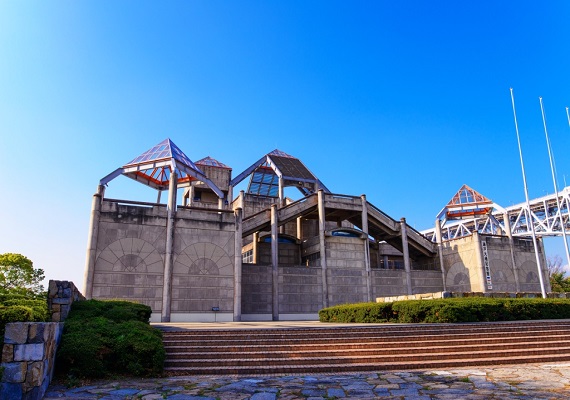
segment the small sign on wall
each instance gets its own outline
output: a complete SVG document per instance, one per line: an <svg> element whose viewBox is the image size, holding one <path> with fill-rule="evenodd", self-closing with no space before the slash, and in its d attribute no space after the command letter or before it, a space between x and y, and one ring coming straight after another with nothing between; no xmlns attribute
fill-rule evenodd
<svg viewBox="0 0 570 400"><path fill-rule="evenodd" d="M492 290L493 286L492 287L492 282L490 268L487 245L486 241L483 240L481 243L483 255L483 263L486 280L487 288L488 290Z"/></svg>

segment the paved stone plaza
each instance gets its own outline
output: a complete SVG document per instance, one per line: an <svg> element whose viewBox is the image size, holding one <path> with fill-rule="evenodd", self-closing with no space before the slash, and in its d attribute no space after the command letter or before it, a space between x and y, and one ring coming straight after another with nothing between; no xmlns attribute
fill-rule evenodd
<svg viewBox="0 0 570 400"><path fill-rule="evenodd" d="M115 400L122 399L170 399L174 400L207 399L243 399L262 400L285 399L383 398L390 399L564 399L570 398L570 363L557 364L527 364L523 365L469 368L458 368L439 370L395 371L328 375L276 376L243 377L191 376L145 379L103 380L90 382L87 386L68 389L61 383L54 383L47 391L45 399L67 398L72 399L96 399Z"/></svg>

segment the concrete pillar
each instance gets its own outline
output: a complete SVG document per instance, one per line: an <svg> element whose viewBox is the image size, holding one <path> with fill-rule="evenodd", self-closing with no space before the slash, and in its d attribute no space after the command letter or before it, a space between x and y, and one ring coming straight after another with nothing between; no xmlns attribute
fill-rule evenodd
<svg viewBox="0 0 570 400"><path fill-rule="evenodd" d="M194 200L194 193L195 189L194 185L190 185L188 188L188 206L193 206Z"/></svg>
<svg viewBox="0 0 570 400"><path fill-rule="evenodd" d="M87 299L91 299L92 295L94 276L94 272L96 257L101 205L104 197L105 187L104 185L98 185L97 192L93 195L88 241L86 259L86 264L84 274L84 281L83 294Z"/></svg>
<svg viewBox="0 0 570 400"><path fill-rule="evenodd" d="M278 180L278 188L279 194L278 192L279 198L279 208L283 207L285 203L284 192L284 181L282 177L279 177Z"/></svg>
<svg viewBox="0 0 570 400"><path fill-rule="evenodd" d="M228 208L232 206L231 205L233 200L233 186L230 185L228 188L227 198L228 204Z"/></svg>
<svg viewBox="0 0 570 400"><path fill-rule="evenodd" d="M220 210L224 209L224 199L222 198L218 198L218 209Z"/></svg>
<svg viewBox="0 0 570 400"><path fill-rule="evenodd" d="M389 260L387 255L384 255L383 257L384 267L385 269L389 269Z"/></svg>
<svg viewBox="0 0 570 400"><path fill-rule="evenodd" d="M162 190L159 189L158 191L156 203L160 204L159 203L161 202L161 198Z"/></svg>
<svg viewBox="0 0 570 400"><path fill-rule="evenodd" d="M322 298L323 308L328 306L329 302L328 301L327 262L325 242L325 232L326 228L325 211L325 196L324 192L321 188L318 192L318 204L319 226L319 233L320 255L320 261L322 273Z"/></svg>
<svg viewBox="0 0 570 400"><path fill-rule="evenodd" d="M174 229L175 222L176 208L177 179L175 171L172 171L170 175L169 190L169 195L167 207L166 245L163 290L162 303L161 322L170 322L172 286L172 272Z"/></svg>
<svg viewBox="0 0 570 400"><path fill-rule="evenodd" d="M235 248L234 271L234 288L233 321L241 321L241 317L242 291L241 292L242 284L242 255L241 251L243 246L242 237L242 208L238 208L234 211L235 217Z"/></svg>
<svg viewBox="0 0 570 400"><path fill-rule="evenodd" d="M366 279L367 299L368 303L372 301L371 271L370 250L368 235L368 211L367 204L366 195L361 195L362 209L362 230L365 236L364 243L364 249L365 267Z"/></svg>
<svg viewBox="0 0 570 400"><path fill-rule="evenodd" d="M275 322L279 320L279 300L278 279L279 275L278 266L278 230L277 209L277 205L273 204L271 207L271 248L272 270L272 318Z"/></svg>
<svg viewBox="0 0 570 400"><path fill-rule="evenodd" d="M258 260L258 250L259 236L259 232L254 232L253 235L252 249L253 257L252 262L255 264L257 264Z"/></svg>
<svg viewBox="0 0 570 400"><path fill-rule="evenodd" d="M296 222L296 236L299 241L302 242L303 235L302 218L303 217L297 217ZM299 247L298 258L297 262L300 266L302 263L302 247L303 246Z"/></svg>
<svg viewBox="0 0 570 400"><path fill-rule="evenodd" d="M442 275L443 291L447 291L446 284L446 276L444 264L443 250L442 235L441 226L441 222L438 217L435 222L436 240L438 248L438 252L440 264Z"/></svg>
<svg viewBox="0 0 570 400"><path fill-rule="evenodd" d="M503 216L505 227L506 233L509 239L511 258L512 265L515 282L515 288L516 292L520 292L520 283L518 273L518 269L516 265L514 240L512 234L512 230L508 213L504 213Z"/></svg>
<svg viewBox="0 0 570 400"><path fill-rule="evenodd" d="M244 190L241 190L239 195L239 199L236 205L236 208L242 208L243 212L243 218L246 218L247 216L245 212L246 211L245 204L245 194Z"/></svg>
<svg viewBox="0 0 570 400"><path fill-rule="evenodd" d="M411 265L410 261L408 243L406 218L401 218L400 222L401 228L402 244L403 250L404 264L406 277L406 281L407 291L409 295L413 294L412 286L411 271Z"/></svg>

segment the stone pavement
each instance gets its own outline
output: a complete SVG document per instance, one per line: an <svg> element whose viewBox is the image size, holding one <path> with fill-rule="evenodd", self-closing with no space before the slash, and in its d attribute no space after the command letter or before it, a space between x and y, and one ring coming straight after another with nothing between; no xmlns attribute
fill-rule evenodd
<svg viewBox="0 0 570 400"><path fill-rule="evenodd" d="M86 399L117 400L121 399L224 400L324 399L356 398L365 399L379 398L388 399L502 399L570 399L570 363L550 364L543 363L486 367L454 368L438 370L387 371L363 373L327 375L273 376L239 377L235 376L185 376L147 379L128 379L92 381L86 386L72 388L56 383L49 387L44 399Z"/></svg>

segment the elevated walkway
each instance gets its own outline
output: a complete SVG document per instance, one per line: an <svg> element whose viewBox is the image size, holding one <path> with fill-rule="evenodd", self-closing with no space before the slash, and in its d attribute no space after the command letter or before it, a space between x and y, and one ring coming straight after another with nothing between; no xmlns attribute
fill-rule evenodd
<svg viewBox="0 0 570 400"><path fill-rule="evenodd" d="M325 221L347 221L362 230L362 215L363 205L361 197L327 193L323 193L325 210ZM403 251L401 222L395 220L370 203L366 201L368 220L368 234L378 241L385 241L398 250ZM278 226L293 221L299 217L318 220L318 194L313 194L278 209L277 214ZM423 257L434 257L436 253L436 245L410 226L406 224L410 256L414 258ZM271 213L269 209L244 218L242 226L244 237L259 231L270 231Z"/></svg>

